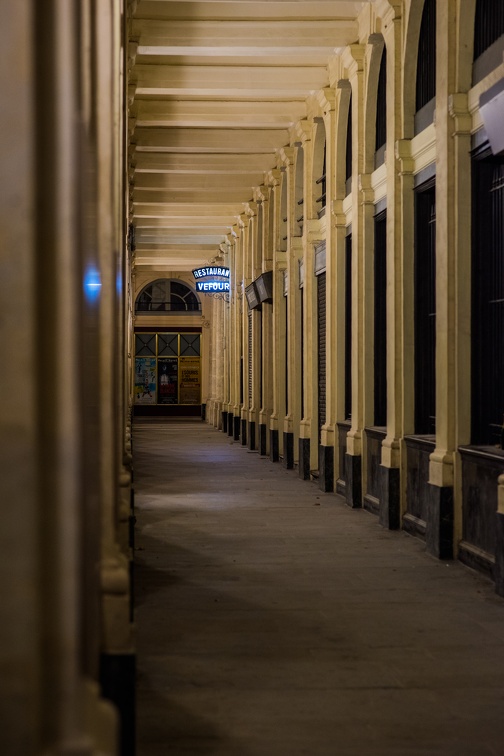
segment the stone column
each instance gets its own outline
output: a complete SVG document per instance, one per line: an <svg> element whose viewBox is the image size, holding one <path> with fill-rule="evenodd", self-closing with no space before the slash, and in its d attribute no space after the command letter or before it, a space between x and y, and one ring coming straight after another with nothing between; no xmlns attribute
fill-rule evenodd
<svg viewBox="0 0 504 756"><path fill-rule="evenodd" d="M470 194L471 174L470 151L471 118L468 111L467 94L457 94L457 0L447 0L437 8L437 49L442 52L437 59L436 102L436 416L436 447L430 458L429 481L432 491L426 537L428 551L441 558L448 558L454 555L454 501L453 497L455 456L459 444L469 441L470 423L468 411L461 400L470 396L470 372L466 366L470 364L470 291L471 255ZM459 536L461 529L461 491L459 491L457 518Z"/></svg>
<svg viewBox="0 0 504 756"><path fill-rule="evenodd" d="M363 187L359 177L364 171L363 156L360 146L363 140L364 124L364 72L363 65L365 50L364 45L351 45L345 49L342 57L352 89L352 132L353 146L352 157L353 161L352 170L352 406L351 410L352 422L347 438L346 469L346 502L353 507L362 507L362 445L364 390L363 342L364 320L364 286L363 263L364 250L363 239L363 215L361 211L361 196Z"/></svg>

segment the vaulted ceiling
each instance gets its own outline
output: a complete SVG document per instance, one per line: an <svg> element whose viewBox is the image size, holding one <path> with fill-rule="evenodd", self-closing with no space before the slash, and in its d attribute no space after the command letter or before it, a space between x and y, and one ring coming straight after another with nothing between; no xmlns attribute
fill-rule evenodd
<svg viewBox="0 0 504 756"><path fill-rule="evenodd" d="M276 165L278 150L289 143L289 128L306 116L306 98L328 84L327 62L337 49L357 40L357 15L366 3L335 0L136 0L131 5L129 56L130 142L130 172L133 218L136 234L136 265L155 270L188 270L213 259L257 186L264 182L264 174Z"/></svg>

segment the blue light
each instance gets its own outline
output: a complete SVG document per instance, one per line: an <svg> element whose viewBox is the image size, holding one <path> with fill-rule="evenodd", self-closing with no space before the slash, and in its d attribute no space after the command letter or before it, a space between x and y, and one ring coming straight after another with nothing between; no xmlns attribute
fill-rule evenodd
<svg viewBox="0 0 504 756"><path fill-rule="evenodd" d="M102 284L101 283L101 279L99 271L94 267L89 267L84 274L84 293L86 300L90 303L95 303L99 297Z"/></svg>

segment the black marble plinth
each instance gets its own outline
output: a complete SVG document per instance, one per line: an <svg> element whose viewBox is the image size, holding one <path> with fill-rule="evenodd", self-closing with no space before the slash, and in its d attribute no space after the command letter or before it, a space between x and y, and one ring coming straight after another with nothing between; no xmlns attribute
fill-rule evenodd
<svg viewBox="0 0 504 756"><path fill-rule="evenodd" d="M284 450L283 465L288 469L294 469L294 433L284 432Z"/></svg>
<svg viewBox="0 0 504 756"><path fill-rule="evenodd" d="M270 460L273 462L279 462L279 434L278 430L270 430Z"/></svg>
<svg viewBox="0 0 504 756"><path fill-rule="evenodd" d="M229 412L228 411L227 432L228 436L233 436L233 413Z"/></svg>
<svg viewBox="0 0 504 756"><path fill-rule="evenodd" d="M251 451L256 449L256 422L252 421L248 423L248 447Z"/></svg>
<svg viewBox="0 0 504 756"><path fill-rule="evenodd" d="M261 456L267 456L267 428L266 424L261 423L259 426L259 452Z"/></svg>
<svg viewBox="0 0 504 756"><path fill-rule="evenodd" d="M247 423L246 419L241 419L241 431L240 435L241 443L242 447L247 445Z"/></svg>
<svg viewBox="0 0 504 756"><path fill-rule="evenodd" d="M222 420L222 431L227 434L228 426L228 413L224 411L223 410L221 414Z"/></svg>
<svg viewBox="0 0 504 756"><path fill-rule="evenodd" d="M427 505L426 534L426 548L433 555L441 559L449 559L453 558L453 534L454 514L453 487L441 487L430 485L430 494Z"/></svg>
<svg viewBox="0 0 504 756"><path fill-rule="evenodd" d="M299 441L299 457L298 472L300 479L305 480L310 480L310 439L300 438Z"/></svg>
<svg viewBox="0 0 504 756"><path fill-rule="evenodd" d="M319 488L325 492L333 492L334 488L334 447L319 445Z"/></svg>
<svg viewBox="0 0 504 756"><path fill-rule="evenodd" d="M362 459L360 455L356 456L345 453L345 468L346 478L345 495L347 505L353 508L358 508L362 507Z"/></svg>
<svg viewBox="0 0 504 756"><path fill-rule="evenodd" d="M379 516L379 521L382 526L391 530L399 529L400 525L400 473L399 468L390 468L380 465L381 472L380 477Z"/></svg>
<svg viewBox="0 0 504 756"><path fill-rule="evenodd" d="M496 515L496 538L495 561L494 573L495 585L495 590L497 594L504 597L504 514L497 512Z"/></svg>
<svg viewBox="0 0 504 756"><path fill-rule="evenodd" d="M135 756L135 706L136 658L134 654L110 654L102 653L100 659L100 684L103 697L111 701L117 709L119 720L119 756Z"/></svg>
<svg viewBox="0 0 504 756"><path fill-rule="evenodd" d="M238 416L233 416L233 440L238 441L240 438L240 417Z"/></svg>

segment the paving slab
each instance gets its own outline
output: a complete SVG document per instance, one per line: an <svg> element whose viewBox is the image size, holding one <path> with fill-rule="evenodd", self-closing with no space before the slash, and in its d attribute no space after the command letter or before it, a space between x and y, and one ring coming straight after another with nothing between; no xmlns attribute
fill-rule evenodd
<svg viewBox="0 0 504 756"><path fill-rule="evenodd" d="M494 594L491 582L457 562L438 561L426 553L423 542L404 533L385 531L370 512L349 509L341 496L322 493L312 481L301 481L295 472L270 462L199 420L138 420L134 423L136 529L135 580L138 663L137 706L137 756L504 756L504 601Z"/></svg>

